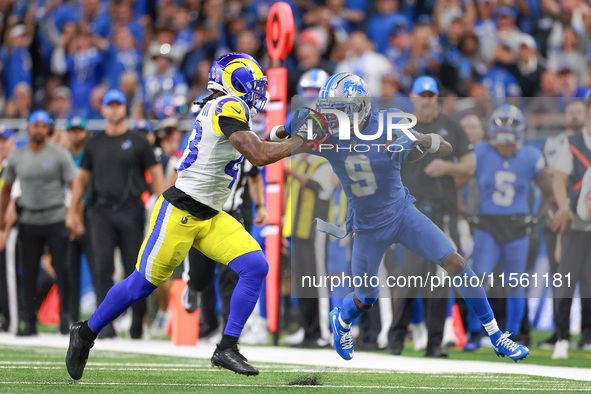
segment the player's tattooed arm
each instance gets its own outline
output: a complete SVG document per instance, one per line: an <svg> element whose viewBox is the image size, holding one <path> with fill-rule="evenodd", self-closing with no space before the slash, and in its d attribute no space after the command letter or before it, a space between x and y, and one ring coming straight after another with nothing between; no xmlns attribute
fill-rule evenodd
<svg viewBox="0 0 591 394"><path fill-rule="evenodd" d="M270 142L262 140L252 131L243 130L232 133L229 138L232 145L250 161L253 165L262 166L275 162L281 159L306 150L308 149L303 140L299 138L290 138L280 142Z"/></svg>

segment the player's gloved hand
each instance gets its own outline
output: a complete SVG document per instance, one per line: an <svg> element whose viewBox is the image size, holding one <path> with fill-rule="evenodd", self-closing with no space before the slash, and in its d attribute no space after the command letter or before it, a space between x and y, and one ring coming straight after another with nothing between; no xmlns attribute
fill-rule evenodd
<svg viewBox="0 0 591 394"><path fill-rule="evenodd" d="M284 126L286 132L294 137L301 137L307 145L313 150L317 150L320 144L324 142L330 135L328 125L322 115L316 111L308 108L305 108L296 110L288 116L288 119Z"/></svg>
<svg viewBox="0 0 591 394"><path fill-rule="evenodd" d="M393 129L392 139L386 142L385 146L386 152L392 152L391 159L397 161L401 163L407 163L409 154L414 150L417 145L418 139L413 140L405 133L401 130Z"/></svg>

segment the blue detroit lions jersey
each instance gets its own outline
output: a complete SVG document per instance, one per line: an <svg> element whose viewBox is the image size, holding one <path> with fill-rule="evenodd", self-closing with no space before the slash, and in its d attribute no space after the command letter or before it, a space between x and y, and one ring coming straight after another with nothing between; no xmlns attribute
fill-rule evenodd
<svg viewBox="0 0 591 394"><path fill-rule="evenodd" d="M524 146L519 149L514 157L508 158L502 157L490 143L484 142L473 147L476 158L476 168L475 173L480 193L479 211L481 215L492 215L496 216L503 215L529 214L530 210L528 199L531 181L540 175L545 167L542 151L532 146Z"/></svg>
<svg viewBox="0 0 591 394"><path fill-rule="evenodd" d="M309 153L325 157L330 163L341 184L349 202L347 217L347 229L349 233L361 230L373 230L383 227L392 222L393 218L401 209L415 201L406 188L402 184L400 173L400 163L392 160L387 156L381 147L387 140L386 122L384 116L384 130L381 136L375 140L368 141L360 139L352 131L350 141L333 137L327 141L335 145L333 148ZM361 133L365 135L373 135L378 132L380 112L372 112L367 125Z"/></svg>

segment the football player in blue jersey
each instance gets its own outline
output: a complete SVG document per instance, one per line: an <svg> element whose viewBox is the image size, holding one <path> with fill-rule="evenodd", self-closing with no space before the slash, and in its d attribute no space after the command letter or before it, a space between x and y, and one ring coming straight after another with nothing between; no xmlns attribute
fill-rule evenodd
<svg viewBox="0 0 591 394"><path fill-rule="evenodd" d="M381 117L394 110L373 112L367 86L361 78L351 73L340 73L330 77L321 90L316 112L294 111L291 120L284 125L285 131L274 127L268 138L272 140L287 138L287 133L306 138L301 131L310 125L321 124L322 119L316 123L306 121L307 117L317 118L328 110L338 110L346 113L353 130L357 129L359 133L351 133L350 139L343 139L338 127L343 118L327 116L328 133L314 132L307 144L317 150L312 153L324 156L329 161L343 188L349 203L346 225L347 232L353 232L352 273L354 278L377 276L380 263L385 251L391 244L399 242L413 252L441 266L452 276L462 277L460 291L490 336L496 355L508 356L515 361L525 358L529 353L529 348L511 341L509 332L502 333L499 329L480 281L465 261L456 251L442 231L412 204L415 200L401 182L400 169L403 163L421 158L425 151L447 156L452 150L451 145L437 134L424 135L415 132L416 141L411 140L405 133L397 130L391 140L387 141L387 135L379 133ZM365 282L346 297L341 307L330 311L330 321L334 336L334 346L338 354L346 360L353 358L353 340L350 327L353 320L369 310L377 300L379 287ZM388 147L393 143L397 144L393 150ZM399 111L393 116L404 117ZM366 142L370 142L370 150L366 149Z"/></svg>
<svg viewBox="0 0 591 394"><path fill-rule="evenodd" d="M550 170L546 167L542 152L533 146L521 146L525 120L520 110L513 105L505 104L494 111L491 116L489 134L490 140L475 146L474 151L477 163L475 173L480 195L479 208L479 219L474 232L473 269L479 277L491 275L500 259L505 279L515 278L519 281L525 271L529 247L529 234L531 227L530 205L528 201L531 180L535 181L548 196L552 193L552 180ZM524 287L519 286L515 287L507 286L506 317L506 330L516 337L519 332L525 309L526 296ZM480 347L480 338L481 328L477 317L469 311L469 321L470 341L464 346L464 351L473 351Z"/></svg>

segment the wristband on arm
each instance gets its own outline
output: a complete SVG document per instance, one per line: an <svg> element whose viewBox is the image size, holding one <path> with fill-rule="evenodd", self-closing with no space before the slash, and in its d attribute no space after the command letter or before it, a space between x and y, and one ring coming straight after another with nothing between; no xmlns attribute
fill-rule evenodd
<svg viewBox="0 0 591 394"><path fill-rule="evenodd" d="M283 138L278 136L277 133L281 125L280 125L273 127L273 128L270 132L270 137L271 141L278 142L280 142L288 138L289 137L289 133L286 137Z"/></svg>
<svg viewBox="0 0 591 394"><path fill-rule="evenodd" d="M428 149L427 147L427 151L431 153L435 153L439 150L441 142L441 137L437 134L432 133L428 135L432 136L431 137L431 145Z"/></svg>

